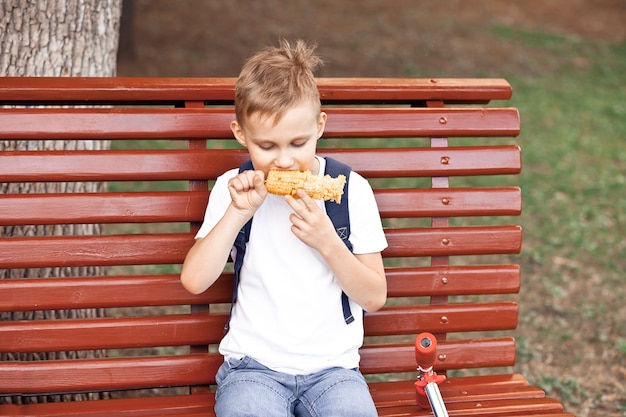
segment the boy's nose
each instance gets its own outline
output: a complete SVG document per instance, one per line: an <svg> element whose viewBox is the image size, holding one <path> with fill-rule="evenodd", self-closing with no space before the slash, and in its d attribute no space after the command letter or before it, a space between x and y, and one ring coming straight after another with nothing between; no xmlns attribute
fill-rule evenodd
<svg viewBox="0 0 626 417"><path fill-rule="evenodd" d="M289 152L280 152L276 159L275 164L277 168L282 169L288 169L292 167L293 163L293 159Z"/></svg>

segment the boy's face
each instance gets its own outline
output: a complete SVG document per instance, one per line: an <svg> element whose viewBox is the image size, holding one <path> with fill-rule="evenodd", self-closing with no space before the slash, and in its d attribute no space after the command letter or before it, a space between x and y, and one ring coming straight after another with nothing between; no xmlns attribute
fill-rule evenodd
<svg viewBox="0 0 626 417"><path fill-rule="evenodd" d="M267 173L270 169L293 170L310 170L315 175L320 170L315 158L317 140L322 136L326 121L326 113L320 112L312 103L303 103L285 111L283 117L276 123L274 115L264 116L254 113L245 122L245 126L240 125L236 120L231 123L231 128L238 142L247 148L254 167Z"/></svg>

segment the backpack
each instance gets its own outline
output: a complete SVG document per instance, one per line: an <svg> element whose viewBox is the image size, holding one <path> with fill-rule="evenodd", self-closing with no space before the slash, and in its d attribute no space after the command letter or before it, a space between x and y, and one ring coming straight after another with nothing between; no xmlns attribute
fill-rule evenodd
<svg viewBox="0 0 626 417"><path fill-rule="evenodd" d="M339 175L346 175L346 182L344 186L344 191L340 204L330 201L325 202L326 213L330 218L338 235L351 252L352 246L349 240L350 232L350 226L348 204L348 182L351 169L349 166L332 158L326 157L326 173L335 179ZM233 307L236 301L241 269L250 233L253 218L251 218L240 231L234 243L237 252L234 262L234 279L232 299L228 321L224 328L224 334L228 331L230 319ZM345 324L349 324L353 322L354 318L351 311L348 296L342 291L341 300ZM251 161L247 161L240 166L239 172L254 169Z"/></svg>

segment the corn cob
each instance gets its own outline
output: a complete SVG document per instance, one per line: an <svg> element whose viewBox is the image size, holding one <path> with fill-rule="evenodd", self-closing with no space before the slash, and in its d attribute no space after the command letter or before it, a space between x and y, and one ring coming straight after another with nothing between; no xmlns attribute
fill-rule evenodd
<svg viewBox="0 0 626 417"><path fill-rule="evenodd" d="M339 204L341 200L346 179L345 175L339 175L336 179L327 174L323 177L312 174L309 170L305 171L285 170L270 170L266 179L265 185L269 193L279 195L291 195L297 198L297 190L302 189L313 199L321 199L334 201Z"/></svg>

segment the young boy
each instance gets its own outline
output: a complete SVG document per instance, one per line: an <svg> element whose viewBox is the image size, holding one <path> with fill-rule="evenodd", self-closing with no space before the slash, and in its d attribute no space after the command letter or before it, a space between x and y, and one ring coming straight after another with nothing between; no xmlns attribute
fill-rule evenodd
<svg viewBox="0 0 626 417"><path fill-rule="evenodd" d="M203 224L184 262L181 280L186 289L197 294L207 290L221 274L240 230L253 217L250 235L241 270L236 303L231 313L229 330L219 346L225 360L217 375L218 386L215 410L218 416L378 416L367 386L359 370L359 350L363 337L363 311L377 311L386 301L386 283L381 252L387 245L371 187L364 178L352 171L349 177L348 195L352 253L337 234L321 200L314 200L300 189L297 197L269 195L263 182L270 169L310 171L315 175L324 175L327 160L316 155L316 145L324 130L327 116L322 110L313 71L321 61L303 40L292 45L283 40L279 47L260 52L245 63L236 84L236 119L230 124L237 141L247 148L254 170L230 170L218 178L212 191ZM354 321L348 325L344 319L341 300L342 291L348 296Z"/></svg>

